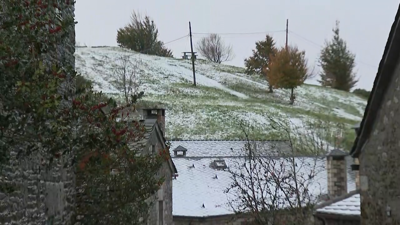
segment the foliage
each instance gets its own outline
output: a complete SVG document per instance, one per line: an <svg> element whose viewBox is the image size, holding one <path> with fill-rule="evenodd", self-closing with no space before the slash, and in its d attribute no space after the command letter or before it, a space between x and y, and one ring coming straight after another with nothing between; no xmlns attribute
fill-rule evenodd
<svg viewBox="0 0 400 225"><path fill-rule="evenodd" d="M167 57L173 57L172 51L164 47L164 43L158 39L158 30L153 20L147 15L143 18L139 13L133 12L131 18L131 22L123 28L118 29L117 34L117 42L121 48L122 47L127 48L138 52L151 55L155 55Z"/></svg>
<svg viewBox="0 0 400 225"><path fill-rule="evenodd" d="M370 95L371 91L368 91L364 89L356 89L352 92L355 94L366 99L368 99Z"/></svg>
<svg viewBox="0 0 400 225"><path fill-rule="evenodd" d="M68 171L77 170L77 194L76 199L77 203L76 214L83 215L84 224L145 224L149 206L145 201L157 191L162 179L155 176L161 165L163 157L139 154L144 148L139 144L132 148L131 143L139 143L145 141L143 137L145 131L141 124L120 120L122 110L134 106L135 102L131 101L129 106L119 106L111 99L107 99L101 94L93 91L90 84L76 74L70 60L59 53L59 48L69 48L68 43L74 43L73 27L75 23L73 17L61 16L64 10L69 10L65 5L47 4L39 0L27 0L22 4L13 0L5 0L0 6L0 10L3 14L0 32L0 102L2 106L0 113L0 151L7 155L7 159L24 160L31 156L40 157L34 166L51 171L57 171L63 167ZM116 169L120 172L117 176L110 172ZM12 165L8 165L7 161L5 166L12 170ZM63 4L74 4L71 0ZM11 152L17 152L16 159ZM109 113L103 111L107 106Z"/></svg>
<svg viewBox="0 0 400 225"><path fill-rule="evenodd" d="M346 43L339 35L339 21L337 21L336 26L333 30L334 34L333 39L325 44L325 47L321 50L319 62L321 67L322 67L321 78L319 81L321 85L344 91L348 91L355 86L358 81L354 72L355 62L355 55L348 50Z"/></svg>
<svg viewBox="0 0 400 225"><path fill-rule="evenodd" d="M201 55L211 62L214 62L220 64L223 62L232 60L234 56L233 53L232 46L228 45L225 45L221 37L217 34L211 34L207 37L204 37L199 41L197 45L197 49Z"/></svg>
<svg viewBox="0 0 400 225"><path fill-rule="evenodd" d="M319 137L318 132L308 131L302 126L286 121L280 122L268 117L270 124L270 128L281 134L284 140L287 140L284 145L276 145L260 146L250 141L251 135L246 124L242 125L243 131L246 135L247 140L247 144L244 150L246 159L246 162L238 162L228 168L232 181L230 187L225 191L231 194L231 198L230 203L234 211L238 213L250 213L255 224L308 224L308 220L312 212L313 205L315 204L319 193L312 192L313 186L317 185L318 180L315 179L320 173L325 172L322 163L324 159L319 157L326 152L327 147ZM298 157L307 155L309 157Z"/></svg>
<svg viewBox="0 0 400 225"><path fill-rule="evenodd" d="M294 93L294 89L299 86L302 85L309 76L307 66L307 62L304 51L299 51L297 47L290 46L287 48L282 48L276 52L276 54L270 58L268 67L264 69L268 80L271 85L275 88L282 88L291 90L290 103L293 104L295 99Z"/></svg>
<svg viewBox="0 0 400 225"><path fill-rule="evenodd" d="M275 43L272 37L268 35L267 34L265 40L256 42L256 49L251 51L253 51L253 55L248 58L243 61L245 61L246 73L250 75L255 74L261 74L265 77L268 77L267 72L269 71L268 66L271 56L272 56L276 53L277 49L275 47ZM269 85L269 91L271 92L273 91L272 86L273 85Z"/></svg>

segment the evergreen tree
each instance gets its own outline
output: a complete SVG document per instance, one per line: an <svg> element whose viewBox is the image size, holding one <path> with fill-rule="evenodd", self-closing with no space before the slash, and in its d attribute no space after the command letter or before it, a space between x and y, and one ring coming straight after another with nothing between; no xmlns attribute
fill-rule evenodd
<svg viewBox="0 0 400 225"><path fill-rule="evenodd" d="M297 47L290 46L287 48L282 48L276 52L276 54L270 58L267 76L270 83L274 88L282 88L291 90L290 103L293 104L295 99L294 89L304 83L309 76L307 66L307 62L304 51L299 51Z"/></svg>
<svg viewBox="0 0 400 225"><path fill-rule="evenodd" d="M153 20L151 20L149 16L145 16L144 19L137 13L133 11L131 18L131 23L122 28L117 31L117 42L121 48L122 47L146 54L153 55L163 56L168 57L173 57L172 51L164 47L164 43L158 40L158 30Z"/></svg>
<svg viewBox="0 0 400 225"><path fill-rule="evenodd" d="M255 74L260 74L264 76L265 77L269 77L267 76L268 68L268 64L270 60L270 57L273 56L276 52L275 43L272 37L268 35L267 34L265 40L256 42L256 49L252 51L254 52L252 56L245 60L246 73L250 75ZM272 85L269 85L269 91L272 92Z"/></svg>
<svg viewBox="0 0 400 225"><path fill-rule="evenodd" d="M340 37L339 32L339 21L337 21L336 26L333 30L334 34L333 38L330 42L326 42L325 47L321 51L320 57L319 61L322 68L321 77L320 84L323 86L329 87L340 90L348 91L355 86L358 81L355 74L353 70L355 66L355 55L351 53L348 49L345 41Z"/></svg>
<svg viewBox="0 0 400 225"><path fill-rule="evenodd" d="M356 89L352 92L355 94L361 97L368 99L371 93L371 91L368 91L364 89Z"/></svg>

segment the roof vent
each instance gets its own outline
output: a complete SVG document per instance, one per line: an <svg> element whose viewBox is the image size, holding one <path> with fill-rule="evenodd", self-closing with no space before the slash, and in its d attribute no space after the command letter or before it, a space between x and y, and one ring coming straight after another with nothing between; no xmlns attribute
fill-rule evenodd
<svg viewBox="0 0 400 225"><path fill-rule="evenodd" d="M174 156L179 157L185 157L186 155L187 149L181 146L179 146L173 150L174 152Z"/></svg>
<svg viewBox="0 0 400 225"><path fill-rule="evenodd" d="M214 160L212 164L212 166L216 169L223 170L227 168L227 166L225 160L221 159L217 160Z"/></svg>

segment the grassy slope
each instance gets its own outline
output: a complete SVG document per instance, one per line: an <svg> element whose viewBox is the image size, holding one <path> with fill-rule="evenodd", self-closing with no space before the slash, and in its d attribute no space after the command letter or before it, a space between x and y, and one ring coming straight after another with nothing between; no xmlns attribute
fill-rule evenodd
<svg viewBox="0 0 400 225"><path fill-rule="evenodd" d="M284 115L292 119L298 119L310 121L321 120L346 124L346 146L350 145L355 136L350 127L361 120L367 101L354 94L306 84L296 89L296 102L294 106L288 105L289 92L284 90L277 90L273 93L267 93L267 84L264 79L246 76L243 68L209 63L202 60L196 60L196 70L198 86L194 87L192 83L191 63L187 60L171 59L144 55L114 47L106 48L78 48L76 52L76 62L77 70L88 79L94 82L95 88L120 99L119 90L115 87L118 82L112 74L113 63L119 55L129 55L138 63L140 79L145 96L144 100L151 102L162 102L167 107L166 126L168 138L187 139L232 139L243 138L243 134L238 124L239 120L244 120L255 125L251 135L255 139L264 139L279 138L272 134L268 128L268 122L265 118L266 114L280 118Z"/></svg>

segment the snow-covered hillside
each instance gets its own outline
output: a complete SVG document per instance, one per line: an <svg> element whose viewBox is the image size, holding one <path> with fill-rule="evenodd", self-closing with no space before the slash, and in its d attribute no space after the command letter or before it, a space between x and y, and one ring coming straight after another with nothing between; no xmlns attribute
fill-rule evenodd
<svg viewBox="0 0 400 225"><path fill-rule="evenodd" d="M252 77L244 74L243 68L215 64L200 60L196 60L196 74L197 86L193 87L193 79L191 61L145 55L115 47L91 48L76 48L76 69L85 77L93 82L95 89L111 95L117 98L122 97L116 85L119 81L114 77L111 69L119 56L126 55L131 56L132 61L137 62L142 88L145 93L144 100L152 102L162 102L166 107L166 135L171 139L236 139L244 136L238 121L246 121L254 125L252 136L257 139L268 139L270 130L265 115L275 116L280 119L283 115L294 121L327 120L346 124L348 129L353 125L361 120L367 101L353 94L312 85L304 85L296 89L296 101L294 106L288 105L289 91L283 90L274 90L274 93L267 93L267 83L264 79Z"/></svg>

